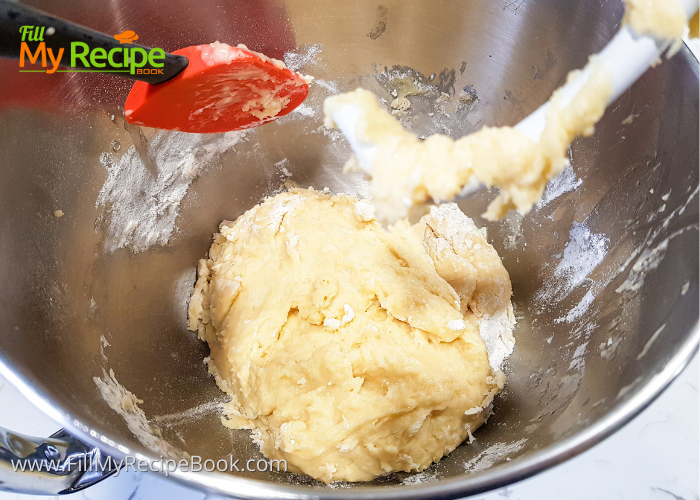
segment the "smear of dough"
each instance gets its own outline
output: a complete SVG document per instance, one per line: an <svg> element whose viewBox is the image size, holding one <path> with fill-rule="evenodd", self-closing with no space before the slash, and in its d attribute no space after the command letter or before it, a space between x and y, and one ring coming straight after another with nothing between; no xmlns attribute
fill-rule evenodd
<svg viewBox="0 0 700 500"><path fill-rule="evenodd" d="M250 210L234 222L222 222L207 259L200 261L198 278L189 307L189 324L211 348L209 367L220 388L232 397L224 423L233 428L254 428L265 456L286 460L291 471L303 472L322 481L364 481L394 471L421 471L454 449L487 419L492 398L502 389L505 375L489 363L489 354L502 357L512 350L513 317L509 276L485 234L453 204L435 207L414 226L402 221L385 231L364 202L345 195L331 196L308 189L281 193ZM490 352L481 335L490 335ZM496 317L485 329L480 323Z"/></svg>
<svg viewBox="0 0 700 500"><path fill-rule="evenodd" d="M147 448L153 452L159 454L163 457L174 459L190 458L187 453L174 447L163 438L160 428L150 423L140 406L143 402L118 382L112 369L108 373L103 369L103 378L92 377L106 403L123 418L129 429L138 440Z"/></svg>
<svg viewBox="0 0 700 500"><path fill-rule="evenodd" d="M473 134L455 140L440 134L435 134L422 141L406 130L385 111L371 92L362 89L326 99L324 109L326 127L336 127L332 115L338 109L350 103L360 110L360 117L355 130L358 141L374 145L371 161L372 181L370 191L380 219L393 222L406 216L410 207L431 198L437 202L453 199L466 186L482 183L489 187L498 186L501 194L490 204L484 217L490 220L500 219L512 208L525 215L541 197L547 183L562 171L568 163L566 154L571 141L578 136L591 136L595 124L602 117L611 92L611 78L605 70L593 64L593 70L587 82L568 104L560 89L554 92L546 112L546 125L539 142L532 141L523 133L511 127L485 127ZM357 159L353 156L346 165L346 170L359 170ZM569 80L575 78L580 72L574 71L569 74Z"/></svg>
<svg viewBox="0 0 700 500"><path fill-rule="evenodd" d="M265 121L278 115L289 103L291 99L281 95L289 90L289 86L298 86L311 83L313 77L299 74L300 79L296 79L280 84L276 84L270 88L263 88L257 84L250 86L246 82L261 78L259 70L237 71L235 75L211 81L212 90L219 90L216 94L207 95L205 100L198 103L201 107L191 113L190 119L210 108L211 119L216 120L225 113L229 112L229 108L239 106L243 112L247 112L261 120ZM281 61L251 50L245 44L239 44L235 47L217 41L206 45L200 45L197 49L204 64L210 66L221 64L227 64L242 57L241 51L251 53L264 61L268 62L281 69L287 68L285 63ZM247 102L241 102L236 94L241 92L241 88L254 96ZM234 80L239 80L232 91L231 85Z"/></svg>

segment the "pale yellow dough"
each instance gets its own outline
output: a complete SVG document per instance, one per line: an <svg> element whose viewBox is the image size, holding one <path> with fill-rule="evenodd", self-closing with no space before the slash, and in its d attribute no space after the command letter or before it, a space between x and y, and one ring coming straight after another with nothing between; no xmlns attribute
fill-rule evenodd
<svg viewBox="0 0 700 500"><path fill-rule="evenodd" d="M348 103L360 111L361 118L354 131L358 141L374 146L370 167L372 180L370 191L380 219L391 223L406 216L410 208L431 198L437 203L455 198L465 186L482 183L488 187L497 186L501 191L482 216L489 220L501 219L512 208L525 215L541 197L547 183L560 173L567 164L567 150L575 137L592 135L595 125L603 115L612 91L611 76L591 57L591 73L587 81L571 100L566 99L561 88L553 93L546 111L546 125L538 142L531 140L522 132L511 127L484 127L480 131L456 140L440 134L435 134L422 141L404 129L378 102L374 95L362 89L328 98L324 103L325 125L334 128L333 113ZM624 19L638 34L648 34L675 42L668 52L669 57L679 48L686 25L685 11L679 0L624 0L626 10ZM354 155L345 166L347 171L361 170ZM569 73L569 82L581 72L577 70Z"/></svg>
<svg viewBox="0 0 700 500"><path fill-rule="evenodd" d="M624 23L628 24L639 34L646 34L654 36L660 39L676 40L680 42L687 24L686 14L681 3L677 0L623 0L625 7Z"/></svg>
<svg viewBox="0 0 700 500"><path fill-rule="evenodd" d="M487 419L492 398L503 388L504 373L490 367L486 346L479 333L480 318L506 313L512 329L511 283L498 255L480 230L453 203L434 208L413 227L403 221L387 231L375 220L371 203L343 195L331 196L312 190L295 190L274 196L232 222L223 222L206 259L200 261L198 279L189 307L189 324L211 348L209 367L220 388L232 397L224 423L233 428L253 428L266 457L287 460L290 470L308 474L324 482L369 480L392 471L420 471L453 450Z"/></svg>
<svg viewBox="0 0 700 500"><path fill-rule="evenodd" d="M456 140L440 134L432 135L423 141L403 128L379 103L371 92L361 89L328 98L324 103L325 124L329 127L336 127L332 117L335 110L349 103L362 110L362 119L356 127L356 135L360 141L373 144L375 149L371 161L371 182L370 191L379 219L391 222L404 218L412 206L431 198L436 202L454 199L465 186L475 182L500 187L500 192L483 216L490 220L500 219L511 209L516 209L522 214L526 214L540 198L547 183L564 169L567 163L567 150L572 140L579 135L588 136L593 133L595 124L603 115L611 91L611 81L608 73L596 67L581 90L567 104L558 90L554 92L546 112L546 127L539 142L532 141L523 133L511 127L484 127L479 131ZM357 170L357 161L353 156L346 166L347 170ZM578 70L569 74L570 79L578 75Z"/></svg>

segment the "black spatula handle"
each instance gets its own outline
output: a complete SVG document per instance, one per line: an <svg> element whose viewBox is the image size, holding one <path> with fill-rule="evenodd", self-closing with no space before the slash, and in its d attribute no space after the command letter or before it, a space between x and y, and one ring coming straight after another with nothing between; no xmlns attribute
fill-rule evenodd
<svg viewBox="0 0 700 500"><path fill-rule="evenodd" d="M75 65L71 66L70 48L72 42L86 43L90 51L99 47L109 53L113 48L112 60L119 65L124 65L124 48L133 49L142 49L148 54L151 48L133 43L122 43L114 37L6 0L0 0L0 57L20 59L23 30L27 35L28 27L43 28L43 39L47 53L50 48L55 58L61 48L65 49L60 64L65 69L89 70L97 72L102 72L154 84L162 83L171 79L184 70L188 63L188 58L164 52L164 58L153 59L156 64L164 64L160 69L147 62L139 73L123 70L131 68L120 68L113 66L100 59L98 64L107 64L104 68L94 67L87 58L87 66L80 57L75 59ZM41 41L31 41L25 36L25 42L34 55ZM46 59L47 69L52 67L48 53ZM134 55L140 62L142 53ZM25 51L25 64L28 55ZM40 57L36 63L42 62Z"/></svg>

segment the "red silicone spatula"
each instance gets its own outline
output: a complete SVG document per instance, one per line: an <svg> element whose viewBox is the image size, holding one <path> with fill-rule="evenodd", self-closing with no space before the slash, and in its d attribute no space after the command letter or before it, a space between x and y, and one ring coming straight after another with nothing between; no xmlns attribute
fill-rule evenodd
<svg viewBox="0 0 700 500"><path fill-rule="evenodd" d="M130 123L163 129L202 133L213 133L251 128L284 116L304 101L308 93L309 78L288 69L280 62L248 49L244 46L233 47L219 42L189 47L170 53L158 48L153 49L133 43L139 36L131 30L110 36L14 3L0 0L0 56L20 58L20 71L26 61L34 72L40 63L48 74L57 71L58 67L69 68L61 71L85 71L102 72L137 80L130 92L125 103L125 118Z"/></svg>
<svg viewBox="0 0 700 500"><path fill-rule="evenodd" d="M282 63L250 50L242 45L235 47L217 42L177 50L172 54L186 57L189 63L181 73L164 83L154 85L138 80L132 88L125 103L125 119L131 123L164 129L203 133L221 132L251 128L278 118L290 112L305 100L309 89L308 78L290 70Z"/></svg>

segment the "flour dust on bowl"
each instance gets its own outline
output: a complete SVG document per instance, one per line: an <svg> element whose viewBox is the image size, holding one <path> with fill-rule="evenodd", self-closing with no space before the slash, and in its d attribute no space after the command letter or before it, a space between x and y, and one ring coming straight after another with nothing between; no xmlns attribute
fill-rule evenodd
<svg viewBox="0 0 700 500"><path fill-rule="evenodd" d="M17 74L14 61L0 61L9 91L0 95L0 207L4 216L0 231L0 362L4 373L77 437L113 456L233 458L243 463L264 458L248 432L221 426L222 407L228 401L206 370L207 347L187 327L187 306L198 260L205 255L221 220L234 220L268 196L295 185L366 198L369 186L361 175L341 173L351 149L338 131L323 128L323 99L359 87L373 91L407 128L422 137L438 132L457 138L487 125L513 125L543 103L571 69L580 67L613 36L624 11L618 2L432 2L353 2L323 6L292 0L224 4L175 2L156 18L144 3L120 2L120 9L96 11L83 2L30 3L106 32L136 31L140 42L168 50L213 40L246 46L286 62L288 68L314 77L306 102L287 115L260 128L232 134L199 135L157 131L124 124L121 107L129 88L102 75ZM609 435L640 411L681 371L698 346L698 62L683 48L675 56L648 72L607 111L592 137L572 143L570 167L548 185L543 200L525 217L510 212L500 223L479 219L496 192L481 190L456 201L463 212L485 227L512 280L516 347L504 366L507 386L494 400L493 416L465 443L420 474L395 473L369 482L326 485L296 474L254 470L203 473L177 472L168 476L194 487L249 498L396 498L459 497L516 481L575 455Z"/></svg>

